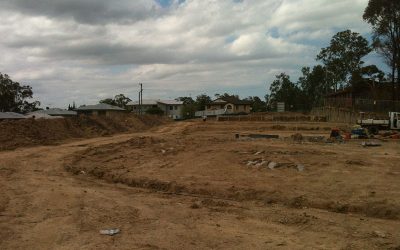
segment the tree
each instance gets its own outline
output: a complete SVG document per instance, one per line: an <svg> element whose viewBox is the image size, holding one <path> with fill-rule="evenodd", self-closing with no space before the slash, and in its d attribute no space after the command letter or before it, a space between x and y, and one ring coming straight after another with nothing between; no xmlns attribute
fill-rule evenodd
<svg viewBox="0 0 400 250"><path fill-rule="evenodd" d="M124 96L126 95L121 94L114 96L114 101L116 105L117 106L118 106L122 108L126 108L127 103L128 103L133 100L129 99L131 98Z"/></svg>
<svg viewBox="0 0 400 250"><path fill-rule="evenodd" d="M72 106L69 104L68 106L68 110L75 110L76 109L76 105L74 100Z"/></svg>
<svg viewBox="0 0 400 250"><path fill-rule="evenodd" d="M239 95L231 95L227 93L221 94L216 93L214 96L217 98L234 98L232 99L240 100Z"/></svg>
<svg viewBox="0 0 400 250"><path fill-rule="evenodd" d="M32 98L33 94L32 87L25 85L21 86L19 82L15 82L6 74L0 74L0 111L5 112L11 112L26 113L31 112L37 110L40 105L40 101L28 102L27 100Z"/></svg>
<svg viewBox="0 0 400 250"><path fill-rule="evenodd" d="M110 98L105 98L107 99L100 100L99 103L112 105L115 106L116 106L116 101L115 103L114 99Z"/></svg>
<svg viewBox="0 0 400 250"><path fill-rule="evenodd" d="M362 67L359 71L355 71L353 72L351 80L353 88L354 91L361 90L365 88L365 87L369 87L371 90L371 94L375 95L377 84L385 79L384 76L386 75L375 65L367 65L369 66Z"/></svg>
<svg viewBox="0 0 400 250"><path fill-rule="evenodd" d="M181 101L182 101L184 105L190 105L195 104L195 102L192 97L179 97L174 100Z"/></svg>
<svg viewBox="0 0 400 250"><path fill-rule="evenodd" d="M205 107L212 102L211 98L207 95L206 94L202 94L196 97L196 110L201 111L205 110Z"/></svg>
<svg viewBox="0 0 400 250"><path fill-rule="evenodd" d="M267 111L267 107L266 102L261 100L258 96L250 96L245 99L245 100L249 101L253 104L251 104L252 112L263 112Z"/></svg>
<svg viewBox="0 0 400 250"><path fill-rule="evenodd" d="M182 101L183 103L182 113L182 117L185 119L190 119L195 117L195 112L197 111L197 107L196 103L193 99L192 97L179 97L175 99L178 101Z"/></svg>
<svg viewBox="0 0 400 250"><path fill-rule="evenodd" d="M369 0L368 4L363 15L363 19L372 26L373 34L373 44L378 53L382 55L385 59L386 64L392 69L391 80L392 80L393 96L394 101L396 97L395 89L395 76L397 70L397 83L400 84L400 1L396 0Z"/></svg>
<svg viewBox="0 0 400 250"><path fill-rule="evenodd" d="M301 89L294 83L290 81L290 76L284 73L280 73L282 74L276 76L276 80L274 80L270 87L270 94L269 98L272 105L276 105L277 102L285 102L285 106L292 110L302 108L301 100L303 99Z"/></svg>
<svg viewBox="0 0 400 250"><path fill-rule="evenodd" d="M325 65L326 75L329 71L330 81L331 85L329 89L333 87L337 91L337 85L343 86L347 84L352 72L360 69L364 63L361 59L372 51L367 40L359 34L351 31L352 30L346 30L338 33L331 38L330 47L322 48L320 53L317 55L316 59L322 62Z"/></svg>
<svg viewBox="0 0 400 250"><path fill-rule="evenodd" d="M326 71L324 67L320 65L316 65L312 70L308 67L302 67L302 76L299 78L298 83L303 93L302 97L304 98L302 101L305 109L310 110L311 108L322 104L324 96L326 93L326 84L327 80L326 75Z"/></svg>
<svg viewBox="0 0 400 250"><path fill-rule="evenodd" d="M109 104L109 105L118 106L122 108L126 108L127 103L131 101L131 99L122 94L121 94L114 96L114 99L110 98L105 98L107 99L100 100L100 103Z"/></svg>

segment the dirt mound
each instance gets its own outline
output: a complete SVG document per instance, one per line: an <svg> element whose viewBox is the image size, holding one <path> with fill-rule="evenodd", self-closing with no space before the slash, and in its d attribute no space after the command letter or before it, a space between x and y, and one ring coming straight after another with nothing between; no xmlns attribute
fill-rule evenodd
<svg viewBox="0 0 400 250"><path fill-rule="evenodd" d="M26 146L37 145L48 145L55 144L67 139L74 138L87 138L99 136L105 136L123 132L131 132L142 131L169 122L167 118L152 116L141 116L128 115L124 116L111 118L105 117L80 117L60 119L27 119L15 121L6 121L0 122L0 150L8 150Z"/></svg>

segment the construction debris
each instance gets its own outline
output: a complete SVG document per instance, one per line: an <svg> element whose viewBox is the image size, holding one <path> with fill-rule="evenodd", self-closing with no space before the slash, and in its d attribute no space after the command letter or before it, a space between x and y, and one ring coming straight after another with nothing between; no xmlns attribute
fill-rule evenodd
<svg viewBox="0 0 400 250"><path fill-rule="evenodd" d="M279 137L279 135L262 134L261 134L251 134L247 135L247 137L257 139L278 139Z"/></svg>
<svg viewBox="0 0 400 250"><path fill-rule="evenodd" d="M378 147L383 145L377 142L363 142L360 144L364 147Z"/></svg>
<svg viewBox="0 0 400 250"><path fill-rule="evenodd" d="M367 129L360 127L362 126L357 125L356 126L355 125L351 131L351 139L368 139L370 136Z"/></svg>
<svg viewBox="0 0 400 250"><path fill-rule="evenodd" d="M304 165L300 164L297 165L297 169L299 172L303 172L305 168Z"/></svg>
<svg viewBox="0 0 400 250"><path fill-rule="evenodd" d="M278 166L278 163L274 162L270 162L268 165L268 168L272 170L273 169Z"/></svg>
<svg viewBox="0 0 400 250"><path fill-rule="evenodd" d="M381 231L376 230L376 231L373 232L373 236L381 238L386 238L387 237L386 233L385 233Z"/></svg>
<svg viewBox="0 0 400 250"><path fill-rule="evenodd" d="M119 233L120 233L120 229L116 228L114 229L110 229L100 230L100 234L105 235L113 236Z"/></svg>

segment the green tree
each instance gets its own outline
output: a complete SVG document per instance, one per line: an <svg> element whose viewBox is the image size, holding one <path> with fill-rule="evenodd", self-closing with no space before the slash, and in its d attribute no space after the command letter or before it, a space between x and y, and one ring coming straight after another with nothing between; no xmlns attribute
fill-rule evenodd
<svg viewBox="0 0 400 250"><path fill-rule="evenodd" d="M129 99L131 98L124 96L126 95L121 94L114 96L114 101L116 105L117 106L118 106L122 108L126 108L127 103L128 103L133 100Z"/></svg>
<svg viewBox="0 0 400 250"><path fill-rule="evenodd" d="M356 91L364 89L365 87L369 87L371 90L372 94L375 94L377 85L385 79L384 76L386 75L375 65L369 65L362 68L358 71L354 71L351 79L353 90Z"/></svg>
<svg viewBox="0 0 400 250"><path fill-rule="evenodd" d="M196 104L195 103L195 102L192 97L179 97L174 100L181 101L182 101L184 105Z"/></svg>
<svg viewBox="0 0 400 250"><path fill-rule="evenodd" d="M68 106L68 110L75 110L76 109L76 105L74 100L72 106L69 104Z"/></svg>
<svg viewBox="0 0 400 250"><path fill-rule="evenodd" d="M100 103L109 104L109 105L118 106L122 108L126 108L127 103L131 101L131 99L127 97L123 94L118 94L112 99L113 98L108 98L101 100L100 99Z"/></svg>
<svg viewBox="0 0 400 250"><path fill-rule="evenodd" d="M372 51L367 40L358 33L353 32L349 30L338 32L338 33L331 38L330 47L322 48L316 59L320 61L325 65L326 73L330 78L328 88L333 88L337 91L338 85L343 86L347 85L349 79L353 71L356 71L360 69L364 63L361 59Z"/></svg>
<svg viewBox="0 0 400 250"><path fill-rule="evenodd" d="M28 99L32 99L33 95L32 87L25 85L20 85L20 83L12 81L9 76L5 74L0 73L0 111L5 112L11 112L26 113L38 110L38 106L40 106L40 101L28 102Z"/></svg>
<svg viewBox="0 0 400 250"><path fill-rule="evenodd" d="M234 98L232 99L240 100L239 95L231 95L227 93L221 94L216 93L214 96L217 98Z"/></svg>
<svg viewBox="0 0 400 250"><path fill-rule="evenodd" d="M196 97L196 110L201 111L205 110L205 107L212 102L211 98L207 95L206 94L202 94Z"/></svg>
<svg viewBox="0 0 400 250"><path fill-rule="evenodd" d="M253 104L251 104L252 112L263 112L267 111L267 107L266 102L261 100L258 96L250 96L245 99L245 100L249 101Z"/></svg>
<svg viewBox="0 0 400 250"><path fill-rule="evenodd" d="M316 65L312 70L308 67L302 67L302 76L298 79L298 84L303 94L302 95L303 100L299 100L303 103L305 109L309 110L314 107L321 105L324 97L326 93L326 71L324 67L320 65Z"/></svg>
<svg viewBox="0 0 400 250"><path fill-rule="evenodd" d="M384 57L386 63L392 70L391 76L393 92L393 100L396 100L395 85L395 76L397 70L397 83L400 84L400 1L396 0L369 0L368 4L363 15L363 19L372 26L373 34L373 44L378 53Z"/></svg>
<svg viewBox="0 0 400 250"><path fill-rule="evenodd" d="M113 105L113 106L117 106L115 101L113 100L115 99L109 98L105 98L107 99L100 100L99 103Z"/></svg>
<svg viewBox="0 0 400 250"><path fill-rule="evenodd" d="M197 111L197 107L196 103L193 99L192 97L179 97L175 99L178 101L182 101L183 103L182 113L182 117L185 119L190 119L195 117L195 112Z"/></svg>
<svg viewBox="0 0 400 250"><path fill-rule="evenodd" d="M270 94L269 98L270 98L271 105L276 106L276 102L285 102L285 106L286 106L288 110L297 110L302 109L303 104L302 102L303 98L303 94L300 88L294 83L290 81L290 76L284 73L280 73L282 74L276 76L276 80L274 80L270 87Z"/></svg>

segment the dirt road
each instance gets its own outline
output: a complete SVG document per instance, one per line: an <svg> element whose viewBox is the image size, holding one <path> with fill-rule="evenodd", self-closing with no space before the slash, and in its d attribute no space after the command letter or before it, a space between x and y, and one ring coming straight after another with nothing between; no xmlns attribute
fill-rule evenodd
<svg viewBox="0 0 400 250"><path fill-rule="evenodd" d="M0 152L0 249L262 249L396 249L400 247L399 188L398 144L388 145L374 156L353 145L342 147L308 144L299 144L278 140L235 141L232 134L264 131L271 125L254 125L250 123L238 123L232 126L224 123L188 123L172 123L165 127L141 133L119 135L79 141L56 146L36 147ZM268 170L246 166L248 161L263 159L292 163L301 160L307 169L302 174L291 168ZM100 235L98 230L118 227L122 232L114 237ZM272 131L286 136L293 131ZM318 156L327 159L323 164L315 164L321 160ZM354 158L356 154L363 154L360 161Z"/></svg>

